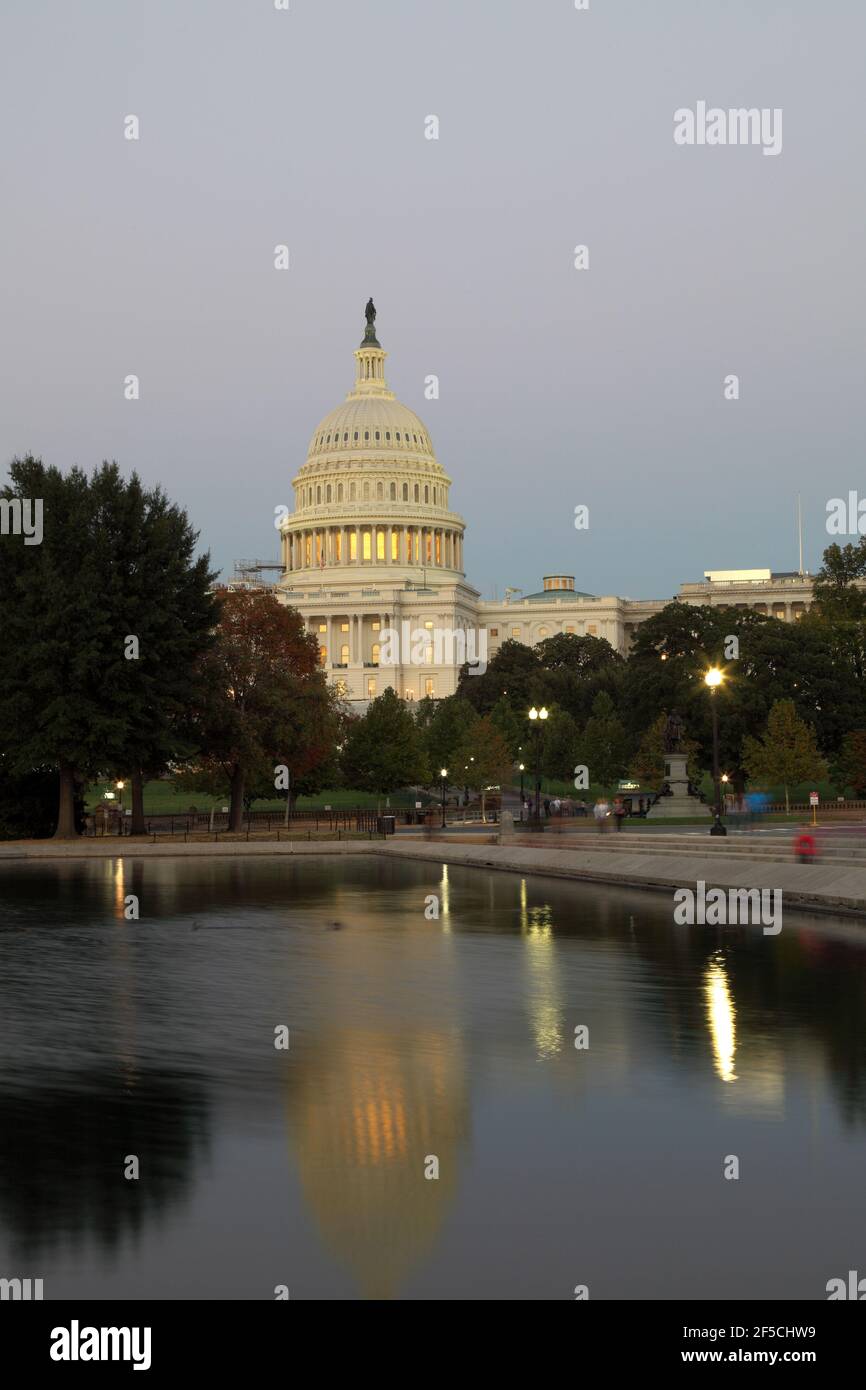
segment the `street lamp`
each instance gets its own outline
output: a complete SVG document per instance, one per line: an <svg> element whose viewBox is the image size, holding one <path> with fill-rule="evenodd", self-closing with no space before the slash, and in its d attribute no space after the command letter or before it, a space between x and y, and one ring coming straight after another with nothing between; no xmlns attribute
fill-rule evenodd
<svg viewBox="0 0 866 1390"><path fill-rule="evenodd" d="M115 784L120 794L119 800L121 815L123 812L123 791L126 783L122 780L118 780Z"/></svg>
<svg viewBox="0 0 866 1390"><path fill-rule="evenodd" d="M521 808L523 807L524 791L524 776L525 766L523 762L519 763L520 779L520 788Z"/></svg>
<svg viewBox="0 0 866 1390"><path fill-rule="evenodd" d="M721 783L719 765L718 721L716 699L716 693L724 679L723 673L716 666L705 673L704 681L710 691L710 698L712 717L713 745L713 773L715 793L715 803L714 822L710 830L710 835L723 836L728 833L721 820Z"/></svg>
<svg viewBox="0 0 866 1390"><path fill-rule="evenodd" d="M548 717L548 710L543 705L540 710L533 706L529 712L529 718L532 723L532 729L535 741L535 817L536 825L541 825L540 810L541 768L541 734L543 723Z"/></svg>
<svg viewBox="0 0 866 1390"><path fill-rule="evenodd" d="M446 788L447 768L440 768L441 788L441 807L442 829L446 829Z"/></svg>

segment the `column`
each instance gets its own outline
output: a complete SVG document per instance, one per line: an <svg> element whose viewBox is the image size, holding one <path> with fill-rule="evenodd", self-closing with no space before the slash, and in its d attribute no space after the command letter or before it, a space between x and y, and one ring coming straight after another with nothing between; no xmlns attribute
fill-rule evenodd
<svg viewBox="0 0 866 1390"><path fill-rule="evenodd" d="M328 616L326 620L327 627L326 636L327 657L326 666L326 670L329 670L334 660L334 655L332 643L332 617Z"/></svg>
<svg viewBox="0 0 866 1390"><path fill-rule="evenodd" d="M354 528L355 534L356 558L356 564L361 565L361 530L360 526L356 524Z"/></svg>

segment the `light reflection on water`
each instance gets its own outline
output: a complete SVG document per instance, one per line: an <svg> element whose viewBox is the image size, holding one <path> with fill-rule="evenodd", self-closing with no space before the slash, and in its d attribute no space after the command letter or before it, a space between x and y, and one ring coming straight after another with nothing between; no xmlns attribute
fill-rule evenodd
<svg viewBox="0 0 866 1390"><path fill-rule="evenodd" d="M271 1298L275 1284L289 1284L292 1298L567 1298L578 1281L596 1298L823 1298L826 1279L857 1265L866 1111L864 952L858 930L789 917L779 938L744 929L675 927L666 897L512 875L359 857L353 860L116 860L0 867L0 1276L43 1277L46 1296ZM739 1156L741 1181L723 1180L723 1159ZM141 1179L125 1181L124 1160L139 1155ZM290 1028L290 1050L274 1049L274 1029ZM424 916L429 894L439 896L439 918ZM574 1047L580 1026L589 1029L589 1048ZM424 1177L435 1157L440 1177Z"/></svg>

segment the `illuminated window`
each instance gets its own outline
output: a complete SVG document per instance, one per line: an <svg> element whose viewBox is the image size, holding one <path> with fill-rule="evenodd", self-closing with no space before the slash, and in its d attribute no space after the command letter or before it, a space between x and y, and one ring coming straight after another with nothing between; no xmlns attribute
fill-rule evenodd
<svg viewBox="0 0 866 1390"><path fill-rule="evenodd" d="M396 562L399 558L399 536L397 530L392 530L391 537L391 558L392 562Z"/></svg>
<svg viewBox="0 0 866 1390"><path fill-rule="evenodd" d="M426 696L433 696L435 692L434 687L435 683L433 678L425 678L425 692Z"/></svg>
<svg viewBox="0 0 866 1390"><path fill-rule="evenodd" d="M512 627L512 638L519 639L521 635L521 627Z"/></svg>
<svg viewBox="0 0 866 1390"><path fill-rule="evenodd" d="M385 534L383 530L379 529L376 534L376 559L380 561L385 561Z"/></svg>
<svg viewBox="0 0 866 1390"><path fill-rule="evenodd" d="M315 532L316 552L316 563L320 565L322 560L323 550L323 535L319 532Z"/></svg>
<svg viewBox="0 0 866 1390"><path fill-rule="evenodd" d="M404 698L408 701L414 701L415 696L414 694L414 690L408 688L404 693Z"/></svg>
<svg viewBox="0 0 866 1390"><path fill-rule="evenodd" d="M337 530L334 537L334 547L335 561L340 564L342 557L342 532Z"/></svg>
<svg viewBox="0 0 866 1390"><path fill-rule="evenodd" d="M362 542L363 546L362 557L364 561L371 561L371 534L369 530L365 530L362 535Z"/></svg>
<svg viewBox="0 0 866 1390"><path fill-rule="evenodd" d="M367 681L367 697L372 700L376 695L376 678L370 676Z"/></svg>
<svg viewBox="0 0 866 1390"><path fill-rule="evenodd" d="M357 559L357 534L353 529L349 534L349 558L351 562L355 562Z"/></svg>
<svg viewBox="0 0 866 1390"><path fill-rule="evenodd" d="M327 623L320 623L318 626L319 633L325 633L327 630Z"/></svg>
<svg viewBox="0 0 866 1390"><path fill-rule="evenodd" d="M546 638L548 635L548 629L545 627L541 627L539 630L539 638Z"/></svg>
<svg viewBox="0 0 866 1390"><path fill-rule="evenodd" d="M320 665L325 666L327 662L327 646L321 646L319 652L319 659Z"/></svg>
<svg viewBox="0 0 866 1390"><path fill-rule="evenodd" d="M437 532L435 538L435 563L440 566L442 562L441 537L441 533Z"/></svg>
<svg viewBox="0 0 866 1390"><path fill-rule="evenodd" d="M374 620L371 625L371 630L375 632L379 632L381 627L380 620Z"/></svg>
<svg viewBox="0 0 866 1390"><path fill-rule="evenodd" d="M595 636L597 635L597 624L587 624L587 634Z"/></svg>
<svg viewBox="0 0 866 1390"><path fill-rule="evenodd" d="M312 564L312 537L308 535L305 538L305 563L308 568Z"/></svg>
<svg viewBox="0 0 866 1390"><path fill-rule="evenodd" d="M425 630L432 631L434 625L432 621L426 621L424 624Z"/></svg>
<svg viewBox="0 0 866 1390"><path fill-rule="evenodd" d="M342 644L340 648L340 660L342 665L348 665L349 661L349 648L348 644Z"/></svg>
<svg viewBox="0 0 866 1390"><path fill-rule="evenodd" d="M340 622L340 629L341 633L347 633L349 630L349 626L348 622Z"/></svg>
<svg viewBox="0 0 866 1390"><path fill-rule="evenodd" d="M575 634L575 627L572 625L566 625L565 630L566 634Z"/></svg>
<svg viewBox="0 0 866 1390"><path fill-rule="evenodd" d="M432 535L428 532L425 539L425 549L426 563L432 564Z"/></svg>
<svg viewBox="0 0 866 1390"><path fill-rule="evenodd" d="M372 653L372 661L378 665L380 658L380 643L373 643L371 651Z"/></svg>

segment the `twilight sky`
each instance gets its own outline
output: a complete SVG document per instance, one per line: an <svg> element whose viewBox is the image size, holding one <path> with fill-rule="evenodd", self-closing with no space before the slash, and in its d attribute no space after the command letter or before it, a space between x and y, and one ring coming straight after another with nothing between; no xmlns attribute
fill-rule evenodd
<svg viewBox="0 0 866 1390"><path fill-rule="evenodd" d="M863 448L865 126L862 113L866 15L864 0L592 0L586 13L567 0L291 0L288 14L263 0L3 0L0 22L0 466L27 450L63 467L114 458L186 506L217 566L229 572L236 557L277 558L274 507L293 502L289 484L319 419L350 390L367 295L374 295L391 388L426 421L439 458L454 480L451 505L467 519L467 578L488 597L509 583L534 592L543 573L574 573L579 590L662 598L710 568L797 566L793 498L803 492L807 567L820 563L827 499L866 489ZM715 107L783 108L783 150L773 159L756 147L677 147L672 113L703 100ZM290 246L290 270L273 269L275 244ZM740 400L723 399L723 378L740 375ZM140 376L141 400L123 399L127 374ZM574 246L589 245L590 270L574 270ZM440 400L424 400L424 377L440 376ZM590 506L590 530L574 530L574 507ZM126 115L139 116L140 141L123 139ZM428 114L440 118L439 141L423 136Z"/></svg>

